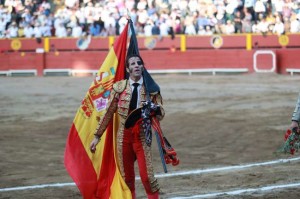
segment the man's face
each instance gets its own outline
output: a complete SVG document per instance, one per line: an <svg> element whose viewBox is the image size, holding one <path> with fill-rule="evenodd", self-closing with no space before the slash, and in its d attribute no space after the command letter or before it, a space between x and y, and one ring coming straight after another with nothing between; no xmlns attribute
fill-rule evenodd
<svg viewBox="0 0 300 199"><path fill-rule="evenodd" d="M142 75L142 70L143 72L144 67L142 63L142 62L139 57L131 57L128 61L129 65L127 69L127 72L129 72L130 78L134 80L139 80Z"/></svg>

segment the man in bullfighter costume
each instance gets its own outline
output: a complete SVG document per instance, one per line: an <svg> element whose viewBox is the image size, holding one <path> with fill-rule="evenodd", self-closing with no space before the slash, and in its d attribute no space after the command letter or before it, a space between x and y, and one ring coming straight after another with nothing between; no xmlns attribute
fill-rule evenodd
<svg viewBox="0 0 300 199"><path fill-rule="evenodd" d="M155 118L156 123L164 118L164 110L162 106L162 98L159 91L154 92L150 92L147 100L147 93L145 81L143 77L144 65L142 58L138 55L132 55L127 58L126 65L126 70L129 74L129 78L115 83L113 86L107 106L107 111L100 121L93 140L90 145L91 152L95 152L98 143L108 124L112 118L115 111L119 116L119 128L117 134L117 156L121 174L127 185L131 191L133 199L135 196L135 179L134 162L137 160L139 168L141 180L144 186L148 199L155 199L159 198L159 185L156 178L155 178L152 164L151 143L152 138L151 131L151 125L147 131L147 120L142 119L142 115L143 111L137 111L139 118L133 117L128 117L134 110L141 110L145 107L149 107L151 118ZM176 158L174 162L166 162L175 165L179 163L179 162ZM125 122L132 125L127 126L126 128ZM173 149L172 155L176 155Z"/></svg>

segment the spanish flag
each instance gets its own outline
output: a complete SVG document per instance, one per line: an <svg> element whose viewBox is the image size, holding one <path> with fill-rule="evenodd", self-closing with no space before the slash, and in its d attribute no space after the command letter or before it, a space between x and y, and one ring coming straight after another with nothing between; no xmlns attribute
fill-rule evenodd
<svg viewBox="0 0 300 199"><path fill-rule="evenodd" d="M114 120L110 123L97 146L97 150L94 154L90 152L89 146L94 137L94 133L99 121L105 112L108 99L113 83L125 78L125 64L128 28L128 23L122 33L117 39L109 52L84 98L76 114L67 139L64 160L65 168L76 184L84 199L93 199L97 198L104 199L127 199L132 198L131 193L120 173L117 161L116 144L116 134L118 127L118 117L115 113Z"/></svg>

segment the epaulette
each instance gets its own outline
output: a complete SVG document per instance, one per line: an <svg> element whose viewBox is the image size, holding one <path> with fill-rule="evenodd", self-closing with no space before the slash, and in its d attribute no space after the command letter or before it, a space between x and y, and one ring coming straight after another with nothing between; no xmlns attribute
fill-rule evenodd
<svg viewBox="0 0 300 199"><path fill-rule="evenodd" d="M118 93L119 93L123 92L126 87L127 83L127 79L126 79L119 81L113 84L113 89Z"/></svg>

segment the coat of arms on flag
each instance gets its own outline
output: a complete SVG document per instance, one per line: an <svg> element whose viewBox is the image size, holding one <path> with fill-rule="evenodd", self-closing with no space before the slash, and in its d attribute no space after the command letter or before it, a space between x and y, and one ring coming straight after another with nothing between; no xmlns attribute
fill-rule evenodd
<svg viewBox="0 0 300 199"><path fill-rule="evenodd" d="M93 134L101 117L105 112L109 96L113 83L125 78L125 63L128 29L128 23L119 37L118 37L101 66L82 102L73 121L67 140L65 152L65 165L66 169L78 187L83 197L87 199L102 198L107 198L116 199L120 198L127 199L132 198L131 193L121 175L116 164L115 154L114 150L115 140L114 132L118 128L113 126L113 121L109 126L103 136L96 153L92 155L89 149L89 145L94 136Z"/></svg>

